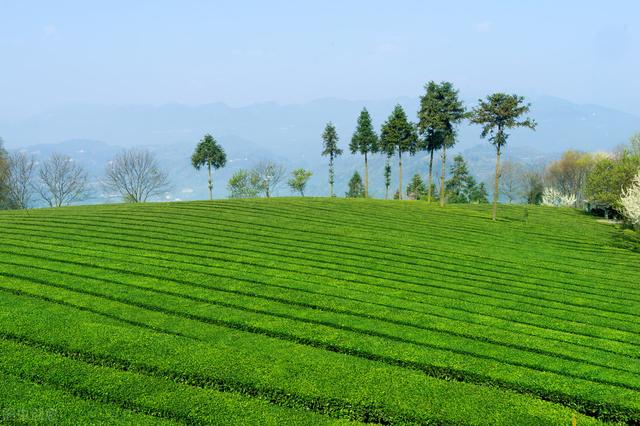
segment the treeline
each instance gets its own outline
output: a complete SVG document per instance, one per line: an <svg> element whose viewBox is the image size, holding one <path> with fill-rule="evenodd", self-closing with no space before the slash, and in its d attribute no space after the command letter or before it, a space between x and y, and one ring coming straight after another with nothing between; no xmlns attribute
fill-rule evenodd
<svg viewBox="0 0 640 426"><path fill-rule="evenodd" d="M479 135L493 144L496 150L496 169L493 196L493 217L495 221L500 189L500 159L511 129L518 127L535 128L536 124L534 120L525 116L531 107L521 96L496 93L481 99L473 109L467 111L457 91L450 82L436 83L432 81L425 85L425 92L421 97L416 123L409 121L402 107L397 105L383 124L378 135L373 127L370 115L365 107L361 112L348 149L354 154L361 154L364 159L364 196L368 197L369 179L369 157L376 154L383 155L386 159L384 173L387 199L390 183L392 157L397 160L398 180L397 198L403 199L403 159L425 151L429 157L426 188L426 200L431 203L435 193L435 185L433 181L433 161L435 152L440 152L442 170L440 174L439 199L441 207L447 202L478 200L486 199L486 188L481 185L470 185L468 180L456 184L455 176L448 182L446 178L447 151L455 145L457 140L457 127L465 120L482 127ZM322 135L323 143L322 155L329 157L329 195L334 196L334 160L344 152L338 145L339 140L334 124L328 122ZM415 175L412 181L413 189L421 186ZM458 161L452 171L463 164ZM455 191L452 196L447 195L449 191ZM459 195L465 191L469 194Z"/></svg>
<svg viewBox="0 0 640 426"><path fill-rule="evenodd" d="M522 127L534 129L536 125L534 120L525 116L531 107L521 96L496 93L481 99L473 109L467 111L457 91L450 82L436 83L432 81L425 86L425 93L420 99L420 106L416 122L411 122L400 105L396 106L378 132L374 129L370 115L366 107L361 111L348 148L352 154L362 154L364 161L364 181L357 171L351 178L346 197L369 197L369 160L372 155L383 155L386 159L383 171L386 189L384 197L388 198L392 172L391 159L397 159L398 171L398 186L394 198L424 198L430 202L436 198L443 207L446 202L486 202L487 191L483 184L477 184L469 174L466 164L461 157L456 157L450 180L446 179L447 151L455 145L457 140L457 128L463 120L481 126L480 136L489 140L496 148L496 170L493 197L493 217L495 221L500 188L500 158L511 129ZM285 168L273 162L261 162L251 170L243 169L236 171L227 185L231 197L252 197L261 194L269 197L285 178ZM226 155L221 145L210 135L206 135L197 146L192 159L195 168L207 167L210 198L212 198L212 171L226 165ZM345 152L339 145L339 136L334 125L329 121L322 132L322 156L328 157L328 196L335 197L335 160ZM413 176L405 196L403 188L403 159L427 151L429 159L426 188L420 176ZM287 182L292 190L302 195L312 172L302 169L295 169ZM438 192L433 181L433 161L435 152L440 152L442 168Z"/></svg>
<svg viewBox="0 0 640 426"><path fill-rule="evenodd" d="M497 205L502 193L508 201L557 206L583 207L607 215L622 216L635 225L640 225L640 134L633 137L629 145L620 148L613 154L567 151L560 160L546 166L525 165L509 161L500 164L511 130L519 127L535 129L537 123L527 116L531 107L522 96L496 93L479 100L475 107L467 110L451 82L430 82L425 85L415 122L410 121L402 107L397 104L378 132L374 127L368 110L364 107L358 117L348 148L351 153L362 155L364 163L364 178L356 171L351 177L345 197L369 197L369 163L372 155L381 155L385 161L382 170L373 171L384 175L385 198L389 198L393 160L397 162L398 183L393 198L438 201L442 207L447 203L488 203L488 189L470 174L466 163L460 155L456 156L447 176L447 154L457 143L457 128L464 121L480 126L480 136L494 146L496 155L493 194L493 219L496 219ZM94 190L89 184L87 171L66 155L53 154L39 165L34 158L23 153L6 154L0 138L0 208L29 208L36 199L52 208L86 200ZM153 153L147 150L130 149L122 152L106 165L104 175L96 185L109 197L119 197L126 202L144 202L169 190L170 186L167 172L161 169ZM263 196L269 197L285 182L293 192L303 196L312 173L302 168L295 169L288 176L284 166L272 161L261 161L252 168L236 170L227 183L229 197L236 198ZM209 197L213 199L213 172L227 165L226 152L213 136L207 133L197 145L190 161L196 170L207 168ZM335 162L343 153L336 127L329 121L322 132L322 156L328 157L328 196L335 196ZM422 152L426 154L424 176L416 174L403 187L403 160ZM441 168L439 182L434 182L434 157L437 152L440 157Z"/></svg>
<svg viewBox="0 0 640 426"><path fill-rule="evenodd" d="M502 169L501 192L505 194L510 202L525 201L534 204L583 208L606 217L623 218L636 225L640 224L640 216L637 212L640 206L636 195L640 189L640 133L633 135L627 145L619 146L611 153L599 152L593 153L570 150L563 153L560 159L547 165L529 166L513 162L506 162Z"/></svg>

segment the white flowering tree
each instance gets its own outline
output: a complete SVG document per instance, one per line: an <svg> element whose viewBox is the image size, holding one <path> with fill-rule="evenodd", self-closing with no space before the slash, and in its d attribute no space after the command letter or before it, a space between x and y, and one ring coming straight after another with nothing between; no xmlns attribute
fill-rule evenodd
<svg viewBox="0 0 640 426"><path fill-rule="evenodd" d="M547 206L560 207L573 207L576 205L577 197L573 194L566 195L552 187L546 187L543 193L542 200L542 204Z"/></svg>
<svg viewBox="0 0 640 426"><path fill-rule="evenodd" d="M627 219L636 226L640 226L640 172L638 172L630 186L622 192L621 203L623 208L623 212Z"/></svg>

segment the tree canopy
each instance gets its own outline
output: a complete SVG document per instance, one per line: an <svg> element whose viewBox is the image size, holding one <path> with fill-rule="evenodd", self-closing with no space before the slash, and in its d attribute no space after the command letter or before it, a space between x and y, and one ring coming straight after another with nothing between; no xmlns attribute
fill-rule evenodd
<svg viewBox="0 0 640 426"><path fill-rule="evenodd" d="M369 153L374 153L378 151L378 136L375 131L372 123L370 115L367 109L363 108L358 118L356 129L352 137L349 147L352 154L360 153L360 154L365 155Z"/></svg>
<svg viewBox="0 0 640 426"><path fill-rule="evenodd" d="M393 111L386 122L382 126L380 138L380 150L390 156L396 154L400 155L405 152L415 153L417 148L417 135L415 127L408 121L406 114L400 105L396 105Z"/></svg>
<svg viewBox="0 0 640 426"><path fill-rule="evenodd" d="M536 125L536 121L528 117L526 118L521 118L523 115L528 113L530 109L530 104L525 103L524 97L516 95L509 95L502 93L495 93L486 97L486 100L479 99L478 104L472 111L470 115L470 123L482 125L481 138L489 137L489 141L499 149L506 144L509 136L507 130L519 127L523 127L535 129Z"/></svg>
<svg viewBox="0 0 640 426"><path fill-rule="evenodd" d="M304 192L308 181L311 176L312 176L312 172L301 168L299 168L292 171L292 177L287 182L292 191L299 192L301 196L304 196Z"/></svg>
<svg viewBox="0 0 640 426"><path fill-rule="evenodd" d="M227 161L226 153L222 147L210 134L206 134L196 147L191 159L193 167L195 167L198 171L202 166L207 166L208 172L208 186L210 199L213 199L213 191L212 168L217 169L224 167Z"/></svg>
<svg viewBox="0 0 640 426"><path fill-rule="evenodd" d="M227 157L224 150L214 137L207 133L198 144L191 158L193 167L194 167L198 170L206 165L217 169L224 167L227 161Z"/></svg>

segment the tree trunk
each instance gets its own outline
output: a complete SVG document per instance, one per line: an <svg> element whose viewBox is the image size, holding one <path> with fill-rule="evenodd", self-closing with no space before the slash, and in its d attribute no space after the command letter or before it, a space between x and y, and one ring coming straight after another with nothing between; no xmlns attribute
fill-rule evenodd
<svg viewBox="0 0 640 426"><path fill-rule="evenodd" d="M428 182L428 202L431 203L432 199L432 172L433 164L434 150L431 150L430 153L429 169Z"/></svg>
<svg viewBox="0 0 640 426"><path fill-rule="evenodd" d="M445 185L446 163L446 145L443 145L441 157L442 163L441 181L440 198L440 206L444 208L446 195L445 190Z"/></svg>
<svg viewBox="0 0 640 426"><path fill-rule="evenodd" d="M211 201L212 199L212 189L213 187L212 178L211 163L208 163L208 186L210 198Z"/></svg>
<svg viewBox="0 0 640 426"><path fill-rule="evenodd" d="M496 157L495 180L494 185L493 206L492 218L495 222L497 214L497 204L499 196L499 191L500 169L500 158L501 154L500 149L500 145L497 146Z"/></svg>
<svg viewBox="0 0 640 426"><path fill-rule="evenodd" d="M399 186L398 193L399 191L398 199L401 200L403 199L402 176L403 172L402 165L402 151L400 150L398 151L399 155Z"/></svg>
<svg viewBox="0 0 640 426"><path fill-rule="evenodd" d="M364 184L365 188L365 198L369 198L368 185L368 161L367 154L365 151L364 155L365 165L365 180Z"/></svg>
<svg viewBox="0 0 640 426"><path fill-rule="evenodd" d="M329 173L330 193L330 198L333 198L333 192L334 194L333 188L334 182L334 178L333 161L331 160L329 164Z"/></svg>

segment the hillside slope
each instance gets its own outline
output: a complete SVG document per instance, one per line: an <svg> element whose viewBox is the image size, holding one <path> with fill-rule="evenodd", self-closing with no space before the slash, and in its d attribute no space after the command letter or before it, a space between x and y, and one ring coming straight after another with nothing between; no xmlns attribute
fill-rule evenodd
<svg viewBox="0 0 640 426"><path fill-rule="evenodd" d="M0 213L0 417L12 421L50 420L58 423L99 420L124 423L313 424L340 422L467 424L568 424L576 412L579 426L614 420L636 425L640 418L640 255L611 246L614 229L576 211L531 206L527 223L522 206L502 206L497 224L489 220L489 206L430 206L423 202L290 198L159 204L91 206Z"/></svg>

